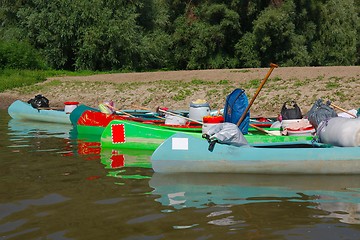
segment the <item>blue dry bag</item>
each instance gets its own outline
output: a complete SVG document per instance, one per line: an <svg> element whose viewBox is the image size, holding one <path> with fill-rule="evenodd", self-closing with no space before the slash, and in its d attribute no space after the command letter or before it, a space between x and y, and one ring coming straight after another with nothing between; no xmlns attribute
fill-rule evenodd
<svg viewBox="0 0 360 240"><path fill-rule="evenodd" d="M237 124L237 123L246 109L249 103L247 97L245 93L245 90L241 89L235 89L233 92L226 97L226 101L224 109L224 121L232 123ZM244 120L242 122L239 126L239 128L243 135L248 133L248 131L250 120L250 111L248 111L245 116Z"/></svg>

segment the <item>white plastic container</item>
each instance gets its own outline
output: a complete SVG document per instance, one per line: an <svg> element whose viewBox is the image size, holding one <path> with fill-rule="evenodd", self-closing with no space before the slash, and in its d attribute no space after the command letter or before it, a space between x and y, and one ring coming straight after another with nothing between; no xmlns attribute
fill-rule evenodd
<svg viewBox="0 0 360 240"><path fill-rule="evenodd" d="M321 142L343 147L356 147L360 146L360 123L358 119L347 118L339 117L335 117L326 121L322 121L319 125L317 129Z"/></svg>
<svg viewBox="0 0 360 240"><path fill-rule="evenodd" d="M281 125L283 129L284 130L282 134L286 133L286 135L293 136L310 136L314 135L315 131L316 131L314 127L311 124L308 119L293 119L291 120L283 120L281 123Z"/></svg>
<svg viewBox="0 0 360 240"><path fill-rule="evenodd" d="M313 136L315 132L315 130L313 127L312 129L302 130L287 130L287 134L290 136Z"/></svg>
<svg viewBox="0 0 360 240"><path fill-rule="evenodd" d="M183 118L177 116L169 115L171 114L166 114L165 117L165 124L170 125L186 125L187 120Z"/></svg>
<svg viewBox="0 0 360 240"><path fill-rule="evenodd" d="M291 119L289 120L282 120L281 123L281 127L284 129L288 127L292 124L299 123L303 120L305 119ZM308 121L307 119L306 121Z"/></svg>
<svg viewBox="0 0 360 240"><path fill-rule="evenodd" d="M65 105L64 109L65 113L70 113L78 106L79 102L64 102Z"/></svg>
<svg viewBox="0 0 360 240"><path fill-rule="evenodd" d="M194 120L201 121L202 121L203 117L209 115L210 115L210 108L209 103L206 102L202 103L191 102L190 104L189 113L189 118Z"/></svg>

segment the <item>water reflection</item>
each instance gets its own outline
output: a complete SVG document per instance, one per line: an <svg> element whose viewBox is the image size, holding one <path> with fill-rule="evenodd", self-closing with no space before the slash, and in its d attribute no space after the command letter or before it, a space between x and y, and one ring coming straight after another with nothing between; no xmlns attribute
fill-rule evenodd
<svg viewBox="0 0 360 240"><path fill-rule="evenodd" d="M99 161L109 170L107 175L119 178L148 178L148 176L144 176L140 174L126 174L124 168L132 167L147 168L151 168L150 157L152 151L142 150L120 149L115 149L101 148L100 137L92 135L84 135L78 136L76 130L71 125L30 121L22 121L14 119L10 119L8 125L10 140L13 144L8 146L14 152L20 152L25 147L26 151L47 152L55 152L67 157L76 156L88 161ZM46 139L55 137L61 139L62 144L56 143L56 147ZM93 180L99 176L93 176L88 179Z"/></svg>
<svg viewBox="0 0 360 240"><path fill-rule="evenodd" d="M76 139L76 133L71 125L67 124L61 124L41 122L29 121L22 121L14 119L10 119L8 122L8 134L11 144L7 146L13 153L20 152L26 152L30 151L39 152L55 152L60 153L65 155L71 153L71 139ZM53 138L58 139L55 141L48 141L49 138Z"/></svg>
<svg viewBox="0 0 360 240"><path fill-rule="evenodd" d="M217 239L221 238L236 239L239 235L245 239L323 239L341 239L345 236L349 239L356 239L360 233L359 226L359 194L360 180L358 176L276 176L220 174L191 174L163 175L152 172L150 160L151 151L143 151L112 149L102 149L98 138L74 135L71 129L62 127L57 130L49 126L46 130L43 124L26 123L16 126L11 122L0 120L0 133L4 136L0 141L0 145L4 147L0 159L0 235L6 239L183 239L185 234L187 239Z"/></svg>
<svg viewBox="0 0 360 240"><path fill-rule="evenodd" d="M75 154L86 160L98 160L102 164L107 171L107 176L118 178L127 179L131 178L138 179L149 178L149 175L139 174L140 173L134 174L132 173L135 168L146 169L151 169L150 157L153 151L147 150L121 149L101 148L100 137L92 135L81 135L71 141L72 147L75 151L71 154Z"/></svg>
<svg viewBox="0 0 360 240"><path fill-rule="evenodd" d="M16 137L27 138L47 138L51 137L64 138L75 138L76 134L73 129L72 125L66 124L61 124L42 122L28 121L24 121L13 119L8 120L8 127L10 131L9 134L12 140L16 140Z"/></svg>
<svg viewBox="0 0 360 240"><path fill-rule="evenodd" d="M152 151L127 149L115 149L101 148L99 137L89 136L77 136L72 126L61 124L27 122L11 119L8 124L10 139L14 144L10 146L15 152L27 147L37 152L55 151L63 156L78 156L87 161L97 161L101 163L106 171L106 176L124 180L129 179L150 179L149 186L154 189L153 195L160 195L156 200L164 206L168 206L174 209L197 208L206 208L210 206L242 205L246 204L266 202L299 202L311 208L329 212L315 217L323 218L325 217L338 218L341 222L359 224L360 220L359 182L360 176L282 176L260 175L218 174L161 174L155 173L151 176L152 171L144 171L140 169L151 169L150 158ZM47 141L46 138L55 138L60 138L63 144L57 144L52 145L53 141ZM228 210L210 213L211 216L228 214ZM104 177L97 175L89 175L86 180L94 180ZM219 222L211 222L218 224L224 224L234 221L231 219L223 219ZM70 172L63 172L65 176L71 174ZM116 184L124 184L124 182L115 181ZM163 211L173 211L168 209Z"/></svg>
<svg viewBox="0 0 360 240"><path fill-rule="evenodd" d="M105 168L109 170L107 176L119 178L123 178L140 179L149 178L149 176L142 173L142 171L138 171L134 174L131 169L141 168L142 169L151 169L151 165L150 158L152 151L146 150L122 149L112 149L102 148L101 151L101 163L104 164Z"/></svg>
<svg viewBox="0 0 360 240"><path fill-rule="evenodd" d="M164 206L168 206L175 209L196 208L207 208L211 206L223 207L228 206L260 203L264 202L269 203L292 202L312 208L328 212L328 215L323 213L313 217L330 218L339 218L341 222L356 224L360 224L360 187L359 189L360 176L343 176L287 175L278 176L266 175L217 174L164 174L154 173L148 184L154 189L153 194L158 195L157 201ZM223 209L221 211L211 213L211 215L220 215L227 214L229 210ZM225 221L218 224L224 224L232 219L221 219Z"/></svg>

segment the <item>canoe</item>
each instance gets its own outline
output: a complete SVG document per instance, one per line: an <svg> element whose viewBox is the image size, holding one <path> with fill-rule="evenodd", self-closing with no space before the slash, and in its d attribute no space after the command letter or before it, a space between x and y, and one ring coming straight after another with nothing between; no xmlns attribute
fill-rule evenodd
<svg viewBox="0 0 360 240"><path fill-rule="evenodd" d="M152 114L148 114L143 111L138 112L135 110L125 110L128 115L120 114L107 114L99 111L89 110L85 110L82 114L78 119L76 123L76 127L78 134L83 135L96 135L101 136L102 133L107 125L113 120L127 120L146 123L155 123L159 124L165 121L161 119Z"/></svg>
<svg viewBox="0 0 360 240"><path fill-rule="evenodd" d="M138 122L126 120L112 120L106 127L103 132L101 136L101 146L104 148L109 148L116 149L120 148L135 149L154 150L167 138L176 133L180 131L187 131L187 128L170 129L157 125L153 124L149 124ZM188 133L201 138L201 133L195 132L190 132Z"/></svg>
<svg viewBox="0 0 360 240"><path fill-rule="evenodd" d="M63 109L38 109L34 108L29 104L20 100L15 100L8 108L8 113L13 119L17 119L26 121L30 121L47 122L54 123L71 124L71 122L69 116L70 114L66 113Z"/></svg>
<svg viewBox="0 0 360 240"><path fill-rule="evenodd" d="M202 125L194 122L189 122L185 125L165 124L163 120L159 120L159 118L152 118L148 115L146 118L142 119L141 117L135 118L131 118L127 116L121 115L107 115L103 113L99 112L92 112L86 111L78 120L76 124L76 128L78 133L82 135L96 135L101 136L106 126L113 120L130 120L150 124L155 124L163 128L172 130L177 131L187 132L202 133ZM248 130L250 134L264 134L264 132L260 132L256 129L251 127ZM265 127L261 130L268 131L279 131L279 128L271 128ZM141 129L138 130L141 131Z"/></svg>
<svg viewBox="0 0 360 240"><path fill-rule="evenodd" d="M276 118L272 118L258 117L250 117L250 123L251 125L255 125L257 127L265 128L269 128L276 122Z"/></svg>
<svg viewBox="0 0 360 240"><path fill-rule="evenodd" d="M201 131L195 133L192 129L185 126L169 127L153 124L148 124L124 120L112 120L104 130L101 136L101 147L116 149L123 148L142 149L155 150L161 143L174 134L180 132L185 132L197 138L201 138ZM248 142L252 143L275 142L306 140L311 140L312 136L271 136L260 134L245 135Z"/></svg>
<svg viewBox="0 0 360 240"><path fill-rule="evenodd" d="M84 106L79 105L71 114L70 118L72 123L76 128L78 134L83 135L94 135L101 136L102 133L107 125L113 120L130 120L145 123L156 124L164 128L173 130L178 131L195 132L200 133L202 132L202 125L197 122L190 121L186 121L184 116L188 113L182 110L172 112L175 116L183 117L186 123L185 125L171 124L168 123L168 119L165 120L164 118L160 117L158 113L146 110L136 109L130 109L120 110L115 113L117 114L109 114L101 112L97 109L84 109ZM252 123L256 126L262 126L266 132L268 130L269 123L272 119L264 118L253 118ZM259 131L253 128L249 128L249 132L257 132ZM280 130L272 128L271 130ZM78 117L73 117L74 114Z"/></svg>
<svg viewBox="0 0 360 240"><path fill-rule="evenodd" d="M70 120L73 126L76 126L79 119L84 112L88 110L99 112L100 110L83 104L79 104L70 114Z"/></svg>
<svg viewBox="0 0 360 240"><path fill-rule="evenodd" d="M177 133L166 140L155 150L151 157L152 165L155 172L163 172L167 173L182 172L216 172L280 174L360 174L360 147L336 147L329 144L325 144L308 141L286 142L281 143L279 142L247 145L239 147L225 144L216 144L212 152L208 150L209 145L206 140L198 138L182 133Z"/></svg>

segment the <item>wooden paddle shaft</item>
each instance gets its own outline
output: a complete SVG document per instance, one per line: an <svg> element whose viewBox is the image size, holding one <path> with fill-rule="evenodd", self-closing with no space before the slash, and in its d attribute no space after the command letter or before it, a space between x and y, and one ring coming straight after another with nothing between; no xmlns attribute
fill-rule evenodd
<svg viewBox="0 0 360 240"><path fill-rule="evenodd" d="M131 114L127 113L112 106L108 104L104 103L103 102L104 105L110 108L114 111L118 111L122 113L127 116L134 118L138 118L137 117Z"/></svg>
<svg viewBox="0 0 360 240"><path fill-rule="evenodd" d="M146 108L141 106L133 105L133 107L138 108L143 110L147 110L152 113L153 113L155 117L160 119L164 120L165 118L155 115L156 113L151 111L149 108Z"/></svg>
<svg viewBox="0 0 360 240"><path fill-rule="evenodd" d="M58 107L39 107L36 109L41 110L58 110L56 111L60 110L64 110L64 108Z"/></svg>
<svg viewBox="0 0 360 240"><path fill-rule="evenodd" d="M342 108L332 103L330 105L335 108L341 111L343 111L343 112L348 114L354 117L355 118L357 118L357 116Z"/></svg>
<svg viewBox="0 0 360 240"><path fill-rule="evenodd" d="M275 136L278 134L273 133L270 131L268 131L264 129L253 124L250 124L248 125L256 129L261 132L271 135Z"/></svg>
<svg viewBox="0 0 360 240"><path fill-rule="evenodd" d="M185 117L178 114L173 113L168 111L163 110L159 108L159 111L167 114L179 117L190 121L198 123L202 125L203 123L196 120Z"/></svg>
<svg viewBox="0 0 360 240"><path fill-rule="evenodd" d="M237 127L238 126L241 124L250 108L258 95L260 92L262 88L271 74L273 70L273 69L278 67L279 66L271 62L270 67L270 68L267 74L261 83L252 99L251 100L246 109L237 123Z"/></svg>

